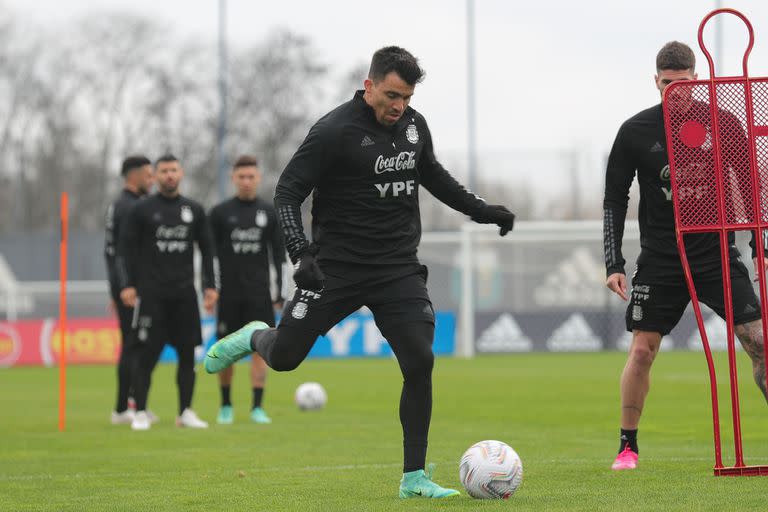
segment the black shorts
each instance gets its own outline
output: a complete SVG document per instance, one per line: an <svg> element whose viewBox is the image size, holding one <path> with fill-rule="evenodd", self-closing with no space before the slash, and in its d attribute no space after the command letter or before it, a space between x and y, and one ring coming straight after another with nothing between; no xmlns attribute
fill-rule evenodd
<svg viewBox="0 0 768 512"><path fill-rule="evenodd" d="M647 284L658 280L653 279L653 267L649 265L639 265L632 280L631 298L626 313L626 327L628 331L638 330L656 332L666 335L676 326L690 301L690 296L685 281L676 280L668 285ZM734 318L734 324L738 325L761 319L760 306L745 265L739 259L731 258L730 269ZM717 273L706 278L697 278L694 283L699 301L705 304L719 316L725 320L725 310L723 286L721 273Z"/></svg>
<svg viewBox="0 0 768 512"><path fill-rule="evenodd" d="M382 270L370 265L367 272L361 272L348 265L321 266L326 278L326 287L323 291L296 290L291 300L286 303L279 326L293 326L313 332L324 334L344 318L364 306L369 307L378 326L417 321L426 321L434 324L434 310L426 288L427 276L427 268L422 265L410 265Z"/></svg>
<svg viewBox="0 0 768 512"><path fill-rule="evenodd" d="M192 292L175 298L163 298L152 296L141 296L137 308L135 315L136 320L135 333L137 341L146 345L159 346L170 344L177 348L190 344L194 346L202 344L201 322L196 293Z"/></svg>
<svg viewBox="0 0 768 512"><path fill-rule="evenodd" d="M256 298L230 298L223 295L218 302L217 325L217 334L219 338L223 337L235 331L250 322L256 320L264 322L273 328L275 324L275 316L272 302L270 297Z"/></svg>

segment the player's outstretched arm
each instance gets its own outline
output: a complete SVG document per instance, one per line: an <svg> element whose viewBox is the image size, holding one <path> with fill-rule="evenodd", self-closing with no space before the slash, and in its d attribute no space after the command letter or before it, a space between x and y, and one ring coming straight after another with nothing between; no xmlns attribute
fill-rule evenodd
<svg viewBox="0 0 768 512"><path fill-rule="evenodd" d="M474 222L486 224L496 224L500 227L499 235L504 236L513 229L515 217L504 205L489 205L482 199L469 191L455 180L440 163L434 154L431 134L425 124L424 132L425 140L424 153L419 164L419 169L422 183L427 190L440 201L452 208L471 217Z"/></svg>
<svg viewBox="0 0 768 512"><path fill-rule="evenodd" d="M500 205L486 205L471 216L473 221L483 224L495 224L500 227L499 232L500 236L504 236L513 229L514 225L515 215L504 206Z"/></svg>

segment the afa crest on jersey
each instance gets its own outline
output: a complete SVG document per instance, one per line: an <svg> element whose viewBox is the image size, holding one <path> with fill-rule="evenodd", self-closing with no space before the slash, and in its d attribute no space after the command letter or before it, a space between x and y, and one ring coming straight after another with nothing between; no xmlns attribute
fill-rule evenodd
<svg viewBox="0 0 768 512"><path fill-rule="evenodd" d="M406 130L406 139L413 144L417 144L419 140L419 136L417 128L415 124L409 124Z"/></svg>
<svg viewBox="0 0 768 512"><path fill-rule="evenodd" d="M181 209L181 220L186 223L191 223L194 219L194 215L190 207L188 206L182 206Z"/></svg>
<svg viewBox="0 0 768 512"><path fill-rule="evenodd" d="M296 319L302 319L306 316L308 309L308 304L304 302L296 302L292 309L292 316Z"/></svg>
<svg viewBox="0 0 768 512"><path fill-rule="evenodd" d="M258 210L255 219L256 226L263 228L266 227L267 223L268 223L268 219L266 211L262 210Z"/></svg>

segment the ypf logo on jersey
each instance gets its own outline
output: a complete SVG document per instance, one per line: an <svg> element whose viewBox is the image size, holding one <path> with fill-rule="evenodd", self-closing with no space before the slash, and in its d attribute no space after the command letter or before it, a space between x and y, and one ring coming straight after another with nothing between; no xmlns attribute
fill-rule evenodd
<svg viewBox="0 0 768 512"><path fill-rule="evenodd" d="M185 205L181 207L181 220L186 223L190 223L194 220L194 216L192 211L190 207Z"/></svg>
<svg viewBox="0 0 768 512"><path fill-rule="evenodd" d="M419 136L417 128L415 124L409 124L406 130L406 138L410 143L415 144L419 142Z"/></svg>
<svg viewBox="0 0 768 512"><path fill-rule="evenodd" d="M669 183L671 175L670 170L670 165L668 164L661 169L659 177L662 183ZM671 186L662 186L661 189L665 196L668 201L672 201L672 190Z"/></svg>
<svg viewBox="0 0 768 512"><path fill-rule="evenodd" d="M263 210L258 210L255 217L255 223L257 226L262 228L266 226L268 221L267 213Z"/></svg>

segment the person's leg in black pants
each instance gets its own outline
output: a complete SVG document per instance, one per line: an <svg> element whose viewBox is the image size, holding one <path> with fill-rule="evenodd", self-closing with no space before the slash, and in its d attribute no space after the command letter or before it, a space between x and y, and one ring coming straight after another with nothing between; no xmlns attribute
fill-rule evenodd
<svg viewBox="0 0 768 512"><path fill-rule="evenodd" d="M434 332L434 323L427 321L416 321L396 324L380 325L380 330L391 346L397 358L403 377L403 385L401 394L399 411L403 434L404 460L404 473L424 469L432 407L432 373L434 362L432 347Z"/></svg>
<svg viewBox="0 0 768 512"><path fill-rule="evenodd" d="M113 298L119 322L119 326L121 337L121 346L117 369L117 381L118 381L115 411L117 414L125 412L128 408L128 399L133 389L133 382L136 371L137 363L136 357L137 353L135 334L132 327L133 315L134 309L123 305L119 298Z"/></svg>

